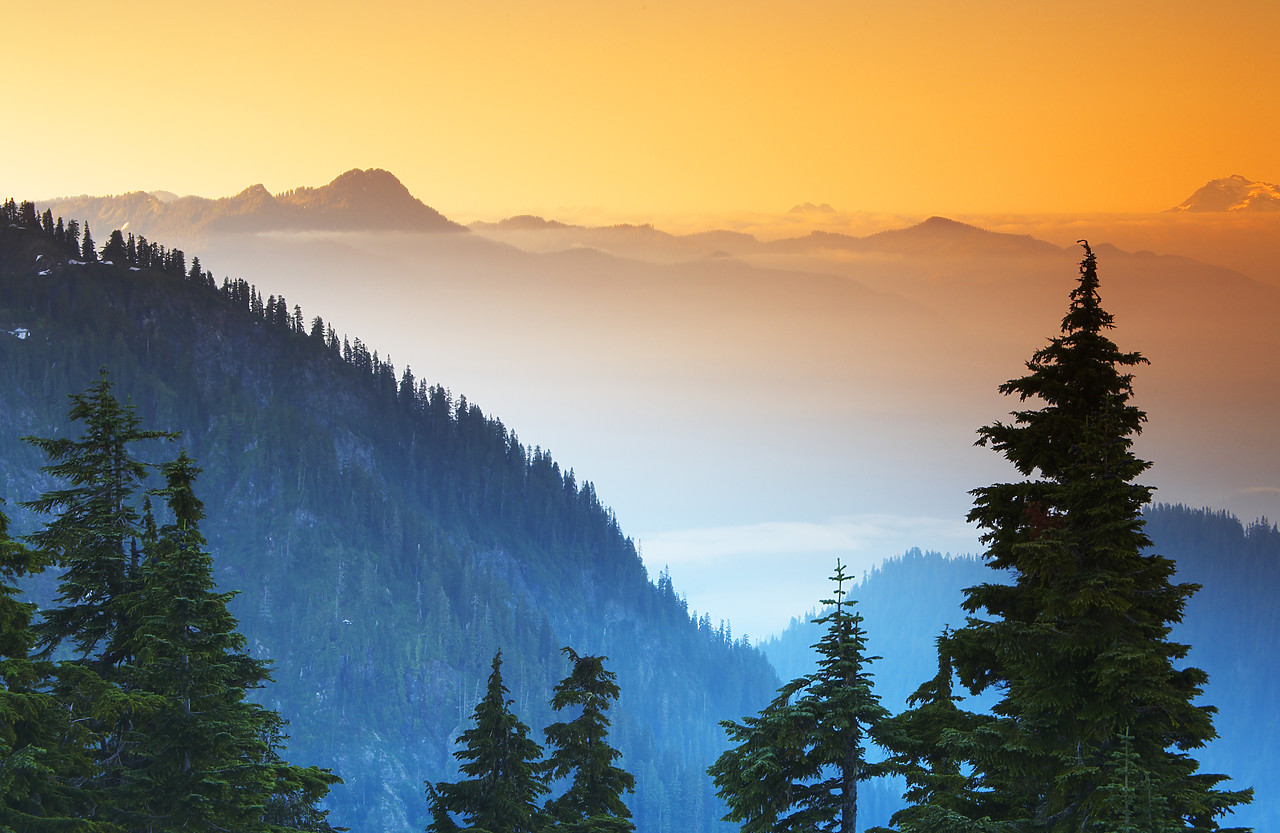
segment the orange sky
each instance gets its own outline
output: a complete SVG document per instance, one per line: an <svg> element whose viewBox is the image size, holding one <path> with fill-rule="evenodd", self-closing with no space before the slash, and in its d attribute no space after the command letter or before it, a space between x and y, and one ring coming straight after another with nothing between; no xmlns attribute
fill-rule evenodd
<svg viewBox="0 0 1280 833"><path fill-rule="evenodd" d="M155 188L222 197L260 180L272 191L322 184L349 167L387 167L425 201L461 221L527 212L624 215L642 221L683 214L737 210L784 211L800 201L827 202L839 209L913 213L1158 211L1177 203L1209 179L1232 174L1279 182L1280 5L1272 0L1089 2L906 0L902 2L665 2L345 2L91 3L6 4L0 35L8 78L0 90L0 195L28 198Z"/></svg>

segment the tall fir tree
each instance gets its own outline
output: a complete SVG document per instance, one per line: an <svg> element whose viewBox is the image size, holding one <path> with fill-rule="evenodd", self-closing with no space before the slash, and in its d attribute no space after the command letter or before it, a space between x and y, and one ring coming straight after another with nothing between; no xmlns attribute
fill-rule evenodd
<svg viewBox="0 0 1280 833"><path fill-rule="evenodd" d="M42 469L67 484L22 505L53 518L27 539L42 556L60 568L56 606L44 611L35 629L42 657L49 657L62 646L69 658L59 663L51 690L58 700L77 716L77 727L91 736L91 769L82 785L93 797L92 819L106 823L123 823L137 812L127 788L128 772L136 764L130 740L134 724L154 702L132 687L126 676L136 624L131 611L137 597L143 526L139 499L150 466L134 455L137 443L174 438L169 432L144 430L132 407L120 405L104 370L98 381L83 393L71 395L70 422L84 424L81 438L26 438L52 461Z"/></svg>
<svg viewBox="0 0 1280 833"><path fill-rule="evenodd" d="M23 504L26 508L53 518L30 538L31 544L61 569L55 608L45 611L37 632L46 655L66 641L73 643L76 655L106 677L127 658L126 640L133 631L129 610L132 594L136 592L142 530L139 497L149 466L136 456L134 445L149 440L171 440L177 436L168 432L143 429L133 407L121 404L112 393L112 385L104 369L96 383L82 393L70 395L69 421L84 424L81 439L26 437L52 461L41 470L68 484Z"/></svg>
<svg viewBox="0 0 1280 833"><path fill-rule="evenodd" d="M264 735L273 723L261 706L248 700L246 694L270 681L267 665L245 653L245 641L226 605L235 594L216 590L211 559L199 529L204 507L192 488L199 470L185 453L161 467L166 485L161 491L173 520L149 538L134 615L137 625L128 677L133 687L156 700L150 711L133 726L131 745L136 764L127 774L141 826L200 833L269 830L265 817L277 777Z"/></svg>
<svg viewBox="0 0 1280 833"><path fill-rule="evenodd" d="M573 709L579 712L573 720L552 723L544 731L550 750L545 766L546 776L552 780L570 778L570 783L561 795L547 802L545 812L554 826L568 833L631 833L635 828L621 795L635 790L635 777L615 764L622 754L608 743L609 722L607 711L620 694L615 673L604 669L604 656L580 656L569 646L561 650L572 664L571 673L556 686L550 705L556 710Z"/></svg>
<svg viewBox="0 0 1280 833"><path fill-rule="evenodd" d="M463 732L459 739L462 746L453 756L462 762L460 770L470 778L453 783L443 782L427 785L432 821L426 829L432 833L454 833L462 829L495 833L528 833L542 829L544 819L537 802L548 789L540 773L541 746L529 736L529 728L511 712L508 692L501 678L501 654L500 650L493 659L485 694L473 712L474 727ZM462 826L453 819L461 816Z"/></svg>
<svg viewBox="0 0 1280 833"><path fill-rule="evenodd" d="M97 261L98 255L88 222L86 220L83 231L83 236L80 251L81 258L87 262L92 262Z"/></svg>
<svg viewBox="0 0 1280 833"><path fill-rule="evenodd" d="M819 656L817 671L782 686L776 698L756 717L747 718L742 724L726 721L721 724L736 745L721 755L708 771L730 810L723 820L740 823L744 833L797 833L816 830L834 833L856 833L858 784L883 773L881 766L868 762L866 755L869 736L889 714L873 691L872 676L866 666L879 657L866 656L866 635L853 602L847 599L844 584L850 580L839 561L832 579L836 586L834 598L822 600L831 610L813 623L828 627L820 641L813 646Z"/></svg>
<svg viewBox="0 0 1280 833"><path fill-rule="evenodd" d="M990 715L967 715L948 740L969 780L963 791L970 805L946 807L964 818L953 829L1033 830L1054 833L1118 829L1122 824L1110 789L1119 749L1161 793L1163 803L1151 821L1152 829L1217 831L1219 816L1252 795L1215 788L1225 776L1201 774L1190 752L1214 737L1211 707L1194 704L1208 680L1200 669L1179 666L1189 648L1168 639L1196 585L1173 583L1174 563L1149 552L1140 512L1153 490L1134 481L1150 466L1130 450L1147 417L1132 403L1132 369L1146 361L1138 352L1121 352L1105 333L1114 327L1113 317L1101 307L1096 257L1083 240L1085 255L1060 333L1026 363L1029 374L1001 385L1001 393L1041 402L1041 408L1014 411L1012 421L981 428L978 442L1002 453L1025 479L978 489L969 519L982 529L988 565L1009 575L1011 584L989 583L966 589L967 624L941 640L940 649L952 661L959 680L973 695L992 690L999 698ZM903 821L902 830L927 830L930 810ZM924 807L944 808L936 796L925 796Z"/></svg>
<svg viewBox="0 0 1280 833"><path fill-rule="evenodd" d="M177 435L142 429L133 408L120 405L105 374L84 393L71 396L70 421L86 423L80 440L27 438L53 460L44 470L69 484L24 505L54 517L30 538L39 557L62 568L56 607L45 611L36 632L47 655L70 642L70 658L59 662L50 692L62 710L76 713L75 730L93 740L89 763L79 780L87 801L86 816L107 831L235 830L250 833L331 830L317 804L339 779L328 771L289 765L279 755L282 721L276 714L246 700L246 693L269 679L265 666L244 653L244 641L225 605L231 594L217 592L198 523L204 512L191 487L198 469L185 454L161 467L167 484L161 490L174 522L156 530L143 485L149 466L133 455L132 445L143 440L171 439Z"/></svg>

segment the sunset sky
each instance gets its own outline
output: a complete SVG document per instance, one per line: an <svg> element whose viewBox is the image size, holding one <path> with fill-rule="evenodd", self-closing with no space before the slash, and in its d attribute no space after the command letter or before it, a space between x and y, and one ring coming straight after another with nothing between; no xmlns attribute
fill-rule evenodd
<svg viewBox="0 0 1280 833"><path fill-rule="evenodd" d="M159 189L223 197L259 180L273 191L324 183L349 167L386 167L427 203L462 221L528 212L659 221L665 216L744 210L782 212L800 202L828 203L845 212L1143 212L1167 209L1209 179L1236 174L1279 182L1280 5L1271 0L1124 2L847 2L632 2L351 2L94 3L6 4L1 35L8 77L0 92L0 191L21 199Z"/></svg>
<svg viewBox="0 0 1280 833"><path fill-rule="evenodd" d="M1168 264L1108 259L1123 320L1141 330L1155 366L1146 389L1161 499L1232 509L1248 519L1279 514L1273 399L1240 379L1280 378L1273 326L1280 303L1274 216L1159 215L1212 179L1233 175L1280 183L1280 4L1274 0L1126 2L664 2L352 2L68 3L6 5L0 25L8 78L0 87L0 198L34 199L155 189L220 198L260 182L273 192L324 184L353 167L391 170L415 196L459 222L532 213L572 222L648 222L675 232L751 215L737 229L785 228L792 205L825 202L840 212L840 230L860 234L940 213L1072 248L1029 271L963 273L971 316L933 298L935 274L923 265L765 260L751 266L807 270L774 285L753 270L711 261L680 271L558 256L520 260L541 282L510 272L509 252L469 240L436 242L345 239L317 253L311 241L267 235L198 251L219 273L249 278L479 403L597 486L656 571L668 565L693 604L763 636L823 594L834 552L852 553L856 573L909 546L976 552L976 532L963 524L971 488L1007 474L993 454L972 449L973 431L1010 407L993 392L1056 327L1082 237L1230 266L1269 285L1266 293L1243 278L1229 299L1220 274L1211 294L1221 314L1170 289ZM768 583L755 580L785 554L791 567ZM1041 275L1057 275L1033 304L1026 295ZM424 332L421 309L448 309ZM583 292L602 269L610 291ZM787 406L760 408L761 390Z"/></svg>

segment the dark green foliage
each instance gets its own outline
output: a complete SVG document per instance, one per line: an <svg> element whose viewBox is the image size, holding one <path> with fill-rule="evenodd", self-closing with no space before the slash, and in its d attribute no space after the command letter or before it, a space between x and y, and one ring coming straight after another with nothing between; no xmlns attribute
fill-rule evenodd
<svg viewBox="0 0 1280 833"><path fill-rule="evenodd" d="M872 690L871 674L865 667L876 658L865 655L866 636L852 602L845 599L844 583L850 580L839 561L832 579L836 584L835 598L823 601L833 609L813 623L828 627L821 640L813 646L819 655L817 670L782 687L777 696L757 717L746 719L742 725L728 720L721 724L736 746L720 756L709 771L730 810L725 820L739 822L746 833L817 830L856 833L858 784L882 773L882 768L866 761L866 741L888 714Z"/></svg>
<svg viewBox="0 0 1280 833"><path fill-rule="evenodd" d="M1235 807L1233 824L1264 830L1280 829L1280 773L1270 762L1280 758L1280 718L1273 706L1274 692L1280 688L1280 664L1257 661L1274 653L1274 634L1280 631L1280 607L1275 604L1275 588L1280 586L1280 531L1267 521L1244 524L1227 513L1158 504L1143 511L1144 531L1153 541L1152 550L1175 559L1179 578L1204 585L1189 601L1183 621L1174 626L1173 638L1193 646L1187 660L1211 675L1210 700L1220 709L1213 722L1220 737L1196 753L1205 772L1231 772L1235 782L1254 786L1257 797L1251 805ZM941 701L936 692L951 688L954 696L968 693L952 679L939 677L938 635L962 619L962 589L990 579L991 571L975 558L951 558L915 552L888 561L865 576L857 591L860 612L865 616L870 652L894 659L876 668L876 690L890 711L901 712L916 689L930 702ZM763 646L776 668L787 678L809 672L814 666L808 620L795 619L783 633ZM886 781L868 783L859 795L860 817L870 824L887 824L892 813L904 808L901 785ZM993 691L984 698L957 703L957 709L981 711L996 703ZM927 748L930 731L920 734L920 748Z"/></svg>
<svg viewBox="0 0 1280 833"><path fill-rule="evenodd" d="M43 638L50 653L66 640L76 645L74 657L61 663L47 695L61 713L76 715L74 736L68 726L60 740L74 750L81 733L95 741L91 761L73 767L66 761L51 773L58 778L76 777L87 816L126 830L240 831L262 833L295 829L266 821L275 803L307 796L316 824L301 829L327 830L314 804L337 779L329 773L292 767L281 760L269 740L278 733L279 717L244 697L269 679L265 664L250 657L226 604L234 594L216 592L211 563L199 527L204 507L192 490L197 469L186 453L161 466L166 486L154 493L163 496L173 522L156 529L148 498L138 501L148 466L131 455L130 444L174 435L141 429L133 408L119 405L104 374L87 392L71 396L70 420L86 425L80 440L37 438L28 440L54 460L44 471L69 481L69 487L52 491L26 506L55 516L32 537L45 561L65 566L59 581L59 606L43 612Z"/></svg>
<svg viewBox="0 0 1280 833"><path fill-rule="evenodd" d="M461 816L464 829L494 833L528 833L542 828L542 816L537 801L548 789L540 773L541 747L529 735L529 728L510 711L511 704L501 674L501 656L501 651L494 656L485 694L474 710L471 728L461 734L459 741L462 747L453 756L462 762L460 769L467 779L428 785L433 821L426 829L435 833L450 833L460 828L451 817Z"/></svg>
<svg viewBox="0 0 1280 833"><path fill-rule="evenodd" d="M26 437L26 441L41 450L50 462L41 470L67 484L22 505L41 515L55 516L45 527L30 537L31 543L60 568L58 606L46 612L37 631L47 654L65 641L73 642L77 655L107 677L128 656L127 639L133 629L128 606L136 590L141 514L136 502L137 492L147 473L147 466L135 456L133 444L149 440L172 439L174 434L143 429L133 407L121 404L111 392L112 384L104 371L86 392L71 395L70 421L84 423L81 439Z"/></svg>
<svg viewBox="0 0 1280 833"><path fill-rule="evenodd" d="M88 772L88 755L83 745L86 740L76 729L64 707L46 691L53 672L50 663L30 658L34 637L30 626L34 605L19 601L14 580L45 569L46 564L36 555L9 537L7 516L0 511L0 833L89 833L99 828L81 817L86 805L86 797L71 784Z"/></svg>
<svg viewBox="0 0 1280 833"><path fill-rule="evenodd" d="M226 605L235 593L218 593L212 579L212 562L199 529L204 507L192 489L198 470L185 452L162 468L166 486L160 491L174 520L148 541L134 616L137 622L129 680L136 689L150 696L156 704L134 725L130 745L136 762L126 776L144 822L188 831L266 830L263 820L279 778L288 779L292 774L276 770L287 767L268 745L279 718L244 698L249 691L270 681L266 664L245 654L245 641Z"/></svg>
<svg viewBox="0 0 1280 833"><path fill-rule="evenodd" d="M907 785L904 797L910 806L893 816L893 822L912 830L943 829L958 819L978 817L977 809L986 799L975 794L960 762L969 758L968 738L981 720L955 705L963 698L953 693L953 671L950 659L941 649L949 634L945 631L939 640L938 671L935 677L922 685L908 700L905 711L882 722L876 733L877 741L894 752L886 763L888 769L904 777Z"/></svg>
<svg viewBox="0 0 1280 833"><path fill-rule="evenodd" d="M559 796L547 802L545 810L549 822L557 828L574 833L629 833L635 829L630 813L621 796L635 790L635 777L614 764L622 755L608 743L609 720L606 713L620 693L615 674L604 669L605 656L579 656L572 648L564 647L561 652L572 662L571 673L556 686L551 703L556 712L568 709L580 710L578 716L571 721L554 723L544 730L551 751L545 764L545 773L551 780L571 778L568 788Z"/></svg>
<svg viewBox="0 0 1280 833"><path fill-rule="evenodd" d="M969 519L983 528L989 566L1009 573L1013 584L985 584L967 589L964 608L975 617L940 641L939 653L951 660L959 680L975 695L991 689L1000 696L991 715L953 715L955 736L945 737L969 781L930 792L924 776L912 780L924 803L910 815L898 817L904 830L932 829L939 811L959 812L973 823L996 822L1018 830L1075 831L1118 823L1107 789L1120 739L1168 803L1156 824L1196 830L1217 830L1216 817L1251 795L1214 789L1224 777L1197 774L1198 763L1188 753L1214 737L1211 707L1193 705L1208 679L1200 669L1177 666L1189 649L1167 638L1196 586L1172 583L1173 562L1148 552L1140 513L1152 490L1133 482L1149 466L1129 449L1146 416L1130 403L1132 375L1124 371L1146 361L1137 353L1121 353L1105 334L1114 321L1100 306L1095 258L1088 246L1061 333L1027 363L1029 374L1001 385L1001 392L1044 403L1040 409L1015 411L1012 424L997 423L979 430L979 442L1001 452L1027 480L978 489ZM896 742L894 753L909 758L922 736ZM955 774L954 763L932 761L931 779ZM919 710L940 705L927 699L906 719L929 729ZM916 748L916 763L930 764Z"/></svg>

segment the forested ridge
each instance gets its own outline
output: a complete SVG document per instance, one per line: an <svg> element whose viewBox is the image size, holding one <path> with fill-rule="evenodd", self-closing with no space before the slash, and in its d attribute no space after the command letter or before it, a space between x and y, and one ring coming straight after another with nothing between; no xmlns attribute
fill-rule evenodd
<svg viewBox="0 0 1280 833"><path fill-rule="evenodd" d="M528 448L496 418L346 337L243 281L221 280L180 253L120 234L123 256L108 242L97 250L86 227L73 253L67 227L10 202L0 229L0 456L5 462L0 488L20 533L36 528L40 520L14 506L52 486L38 452L17 438L66 434L67 394L84 390L107 367L118 397L133 404L143 425L184 432L180 443L204 470L198 485L207 506L205 528L221 588L240 591L231 604L254 656L273 661L275 681L260 696L290 720L290 757L333 768L347 782L328 797L335 823L361 829L422 829L428 817L423 783L454 775L453 745L482 694L494 652L504 651L505 679L521 717L536 728L553 723L549 694L566 669L560 647L609 656L623 693L613 716L613 738L638 786L630 800L640 830L715 829L722 809L703 770L725 744L716 722L764 703L777 680L761 653L687 608L665 576L650 582L633 545L593 490L540 448ZM43 602L52 597L52 575L44 575L34 591Z"/></svg>
<svg viewBox="0 0 1280 833"><path fill-rule="evenodd" d="M547 822L584 831L649 831L716 829L723 815L751 833L820 829L848 833L889 822L900 831L1212 831L1252 798L1218 773L1241 777L1233 757L1198 752L1214 736L1217 695L1197 646L1234 637L1247 653L1267 650L1240 619L1273 583L1275 528L1263 521L1245 528L1225 515L1149 505L1151 488L1132 482L1149 466L1128 450L1146 415L1127 401L1138 353L1121 353L1104 334L1112 320L1099 304L1095 258L1089 246L1062 330L1002 391L1048 403L978 432L1029 478L979 489L971 518L986 530L986 559L948 559L912 553L879 569L851 594L839 563L833 603L816 622L817 669L798 657L791 631L769 646L780 669L800 675L782 687L760 652L683 604L665 574L650 582L630 540L590 486L460 396L426 383L280 299L242 281L215 278L183 253L114 232L99 251L89 230L9 201L0 233L1 496L24 531L41 529L39 494L56 487L40 457L65 440L17 443L16 436L54 437L67 432L65 394L109 377L146 426L183 430L181 457L156 456L178 530L191 517L189 452L206 467L207 534L220 586L241 591L232 603L254 661L273 661L276 678L259 696L293 722L290 758L331 767L348 782L330 795L334 823L374 829L534 831ZM558 755L606 720L555 722L572 679L596 679L597 704L616 698L606 758L622 766L589 812ZM1252 694L1266 674L1236 676L1229 709L1266 707ZM45 604L69 573L44 572L29 590ZM530 726L542 728L558 751L541 764ZM1201 596L1187 578L1217 585L1220 595ZM1196 622L1214 622L1211 635L1190 639ZM495 772L507 798L487 797ZM564 795L536 808L547 788ZM598 665L606 653L618 679Z"/></svg>

